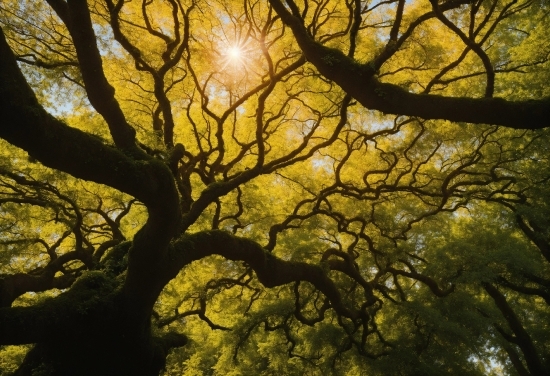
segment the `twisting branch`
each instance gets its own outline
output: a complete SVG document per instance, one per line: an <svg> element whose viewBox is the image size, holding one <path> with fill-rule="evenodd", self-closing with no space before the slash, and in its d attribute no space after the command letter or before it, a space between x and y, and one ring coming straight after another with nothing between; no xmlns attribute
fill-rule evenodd
<svg viewBox="0 0 550 376"><path fill-rule="evenodd" d="M58 0L49 0L48 2L66 24L74 43L86 91L91 104L103 117L107 123L112 137L116 145L124 149L137 151L135 144L135 131L128 123L114 95L114 88L110 85L105 76L100 53L97 44L97 39L94 32L87 2L80 0L70 0L66 3Z"/></svg>
<svg viewBox="0 0 550 376"><path fill-rule="evenodd" d="M172 251L165 262L166 278L170 279L174 277L184 265L211 255L217 254L234 261L245 261L255 272L260 282L265 286L270 288L287 284L292 282L303 281L309 282L322 292L330 300L332 307L338 314L353 320L359 318L360 314L352 308L345 306L340 293L334 283L325 273L321 267L303 262L294 262L281 260L266 251L257 243L251 240L237 237L223 231L215 230L186 235L174 242Z"/></svg>
<svg viewBox="0 0 550 376"><path fill-rule="evenodd" d="M378 81L375 76L377 71L376 63L359 64L337 49L326 47L313 39L303 24L303 20L295 12L291 13L281 0L269 0L271 4L286 25L290 27L303 53L324 77L335 82L345 91L367 108L376 110L389 114L415 116L427 119L444 119L457 122L481 123L505 126L518 129L538 129L550 126L550 98L524 101L508 101L501 98L482 98L448 97L428 94L424 95L412 93L396 85Z"/></svg>

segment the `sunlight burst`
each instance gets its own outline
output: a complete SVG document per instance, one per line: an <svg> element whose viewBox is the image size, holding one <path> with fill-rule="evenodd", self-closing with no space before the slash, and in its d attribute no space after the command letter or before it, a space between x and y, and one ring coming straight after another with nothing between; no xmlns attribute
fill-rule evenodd
<svg viewBox="0 0 550 376"><path fill-rule="evenodd" d="M230 47L227 52L228 57L233 60L240 60L242 56L242 49L236 46L232 46L234 47Z"/></svg>
<svg viewBox="0 0 550 376"><path fill-rule="evenodd" d="M225 70L226 68L237 69L241 70L246 68L249 62L249 50L247 49L245 44L235 43L237 44L228 44L223 50L223 58L222 62L223 62L222 70Z"/></svg>

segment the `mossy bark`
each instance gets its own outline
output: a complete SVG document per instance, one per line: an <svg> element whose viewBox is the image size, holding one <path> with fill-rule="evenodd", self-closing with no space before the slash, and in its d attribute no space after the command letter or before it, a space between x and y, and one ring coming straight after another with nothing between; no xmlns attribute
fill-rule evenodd
<svg viewBox="0 0 550 376"><path fill-rule="evenodd" d="M21 342L36 341L35 347L30 351L16 375L158 375L164 364L166 353L161 341L155 340L151 334L150 322L151 312L147 308L139 310L129 302L118 279L107 276L105 272L98 271L88 273L79 279L69 291L55 298L50 299L37 306L4 309L0 331L1 338L10 342Z"/></svg>

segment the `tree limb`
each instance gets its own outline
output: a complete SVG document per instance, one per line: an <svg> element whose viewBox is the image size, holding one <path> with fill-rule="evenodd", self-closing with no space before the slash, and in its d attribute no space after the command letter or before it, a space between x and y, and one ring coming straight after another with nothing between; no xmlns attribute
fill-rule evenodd
<svg viewBox="0 0 550 376"><path fill-rule="evenodd" d="M499 309L505 318L509 326L516 338L516 342L522 352L528 368L532 375L542 375L547 373L539 357L535 346L530 336L525 329L517 316L506 300L506 298L496 287L489 283L483 283L483 287L492 298Z"/></svg>
<svg viewBox="0 0 550 376"><path fill-rule="evenodd" d="M314 40L309 34L303 24L302 19L290 13L280 0L269 0L271 4L286 25L290 27L300 48L309 62L313 64L323 76L339 85L345 92L351 95L366 108L380 111L384 113L420 117L424 119L443 119L456 122L480 123L504 126L519 129L538 129L550 126L550 98L522 101L510 101L500 98L482 98L448 97L436 95L411 93L397 85L379 82L376 76L376 66L372 63L360 64L337 49L327 47Z"/></svg>
<svg viewBox="0 0 550 376"><path fill-rule="evenodd" d="M345 305L339 292L333 281L327 276L322 267L302 262L296 262L281 260L265 250L257 243L251 240L234 236L226 232L218 230L204 231L193 234L186 234L172 244L173 249L165 263L166 272L165 277L169 280L175 277L182 267L196 260L212 255L220 255L230 260L237 261L245 261L255 271L260 283L269 288L279 286L298 281L306 281L312 284L330 300L332 306L338 314L351 319L359 319L359 312Z"/></svg>

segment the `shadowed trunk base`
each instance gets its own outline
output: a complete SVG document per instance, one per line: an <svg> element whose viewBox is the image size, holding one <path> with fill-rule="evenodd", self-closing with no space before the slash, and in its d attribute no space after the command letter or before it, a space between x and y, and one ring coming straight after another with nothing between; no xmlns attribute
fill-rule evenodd
<svg viewBox="0 0 550 376"><path fill-rule="evenodd" d="M40 306L40 314L35 322L37 330L41 329L40 339L29 352L15 375L44 376L51 375L66 376L157 375L164 368L166 356L171 348L185 345L188 339L182 334L170 333L161 338L153 337L151 333L150 307L139 307L129 303L119 285L100 272L95 272L78 280L70 290L55 298L49 299ZM26 316L26 308L16 309L19 313L9 318L8 323L15 324ZM16 334L22 330L7 334Z"/></svg>
<svg viewBox="0 0 550 376"><path fill-rule="evenodd" d="M79 324L85 328L79 328L74 331L74 336L69 333L54 337L47 342L38 343L29 352L15 375L20 376L41 376L54 375L58 376L141 375L145 376L158 374L164 367L167 354L170 347L163 338L152 338L149 324L145 323L138 328L134 325L127 325L122 318L124 316L113 311L111 317L88 317L94 323L90 325ZM176 338L185 344L187 338ZM70 317L67 324L72 326ZM105 316L111 314L105 311ZM75 329L79 325L75 322ZM176 342L172 337L172 344Z"/></svg>

